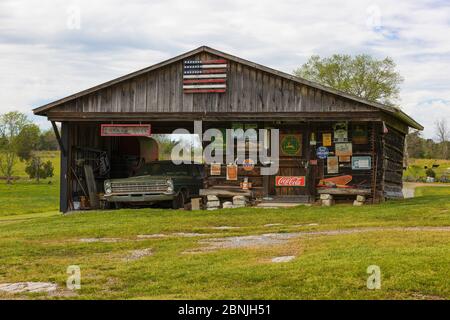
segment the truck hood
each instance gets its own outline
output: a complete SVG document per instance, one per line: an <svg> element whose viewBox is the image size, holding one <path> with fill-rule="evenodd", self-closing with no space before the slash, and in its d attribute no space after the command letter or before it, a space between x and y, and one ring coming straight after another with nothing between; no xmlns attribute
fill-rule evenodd
<svg viewBox="0 0 450 320"><path fill-rule="evenodd" d="M171 177L165 176L157 176L145 175L143 176L138 176L127 178L115 179L111 179L105 180L105 182L116 183L126 183L151 181L165 181L171 179Z"/></svg>

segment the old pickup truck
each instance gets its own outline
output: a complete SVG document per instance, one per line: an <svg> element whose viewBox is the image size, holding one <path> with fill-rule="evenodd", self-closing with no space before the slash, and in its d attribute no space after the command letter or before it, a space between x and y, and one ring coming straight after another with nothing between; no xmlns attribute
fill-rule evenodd
<svg viewBox="0 0 450 320"><path fill-rule="evenodd" d="M199 164L183 164L177 165L170 161L155 161L146 163L131 177L120 179L110 179L104 181L105 199L110 203L115 203L117 208L126 203L137 205L152 204L164 202L171 202L173 208L181 208L193 196L197 195L202 186L203 176L203 166Z"/></svg>

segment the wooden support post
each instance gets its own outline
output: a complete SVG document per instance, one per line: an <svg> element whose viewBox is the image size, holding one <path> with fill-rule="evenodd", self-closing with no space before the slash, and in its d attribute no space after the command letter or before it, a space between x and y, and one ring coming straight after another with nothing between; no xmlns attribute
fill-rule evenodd
<svg viewBox="0 0 450 320"><path fill-rule="evenodd" d="M60 177L60 201L59 210L64 213L68 211L68 200L69 192L68 187L69 181L69 153L61 150L68 150L69 146L69 124L66 122L61 122L61 135L60 139L61 147Z"/></svg>

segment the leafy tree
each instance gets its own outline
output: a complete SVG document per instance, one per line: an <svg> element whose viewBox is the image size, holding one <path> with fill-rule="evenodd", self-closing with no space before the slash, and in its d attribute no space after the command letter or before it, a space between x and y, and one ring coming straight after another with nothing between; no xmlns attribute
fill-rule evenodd
<svg viewBox="0 0 450 320"><path fill-rule="evenodd" d="M31 179L36 179L39 184L40 180L41 179L43 179L54 176L54 169L53 165L51 161L42 162L41 158L37 156L33 156L27 163L25 170Z"/></svg>
<svg viewBox="0 0 450 320"><path fill-rule="evenodd" d="M436 176L436 174L434 170L430 168L429 167L426 171L426 176L428 177L435 178Z"/></svg>
<svg viewBox="0 0 450 320"><path fill-rule="evenodd" d="M8 184L10 184L12 180L13 174L13 167L17 160L17 143L16 139L19 134L24 127L30 123L25 114L21 113L17 111L13 111L0 115L0 136L2 137L0 147L1 147L0 160L0 173L5 176Z"/></svg>
<svg viewBox="0 0 450 320"><path fill-rule="evenodd" d="M28 124L24 126L15 139L15 144L16 152L21 161L25 161L29 160L32 156L34 151L38 148L40 137L40 130L38 126L34 124Z"/></svg>
<svg viewBox="0 0 450 320"><path fill-rule="evenodd" d="M294 71L295 75L333 88L362 98L370 101L384 103L382 104L392 105L398 100L399 90L399 85L402 83L403 79L395 69L396 65L392 59L388 57L382 60L378 60L366 54L353 56L347 55L335 54L330 57L321 58L320 56L316 55L311 56L308 61L299 68Z"/></svg>
<svg viewBox="0 0 450 320"><path fill-rule="evenodd" d="M39 144L38 149L41 150L58 150L59 146L54 132L53 129L49 129L43 132L42 132L39 138Z"/></svg>

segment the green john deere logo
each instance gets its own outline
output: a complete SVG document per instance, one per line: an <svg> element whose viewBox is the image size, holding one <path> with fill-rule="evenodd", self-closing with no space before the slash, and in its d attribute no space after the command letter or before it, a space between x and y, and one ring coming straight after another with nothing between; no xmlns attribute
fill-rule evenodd
<svg viewBox="0 0 450 320"><path fill-rule="evenodd" d="M292 156L298 155L300 151L300 142L298 137L294 135L288 135L284 137L283 138L281 142L281 147L283 154L287 155Z"/></svg>

